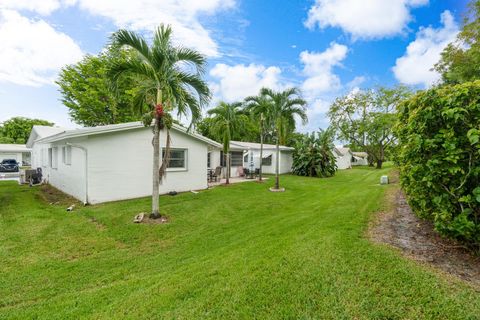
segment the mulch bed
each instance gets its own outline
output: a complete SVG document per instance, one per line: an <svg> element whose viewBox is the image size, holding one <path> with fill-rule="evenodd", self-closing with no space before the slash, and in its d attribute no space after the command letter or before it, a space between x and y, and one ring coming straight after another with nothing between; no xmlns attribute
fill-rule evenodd
<svg viewBox="0 0 480 320"><path fill-rule="evenodd" d="M443 238L434 230L433 224L429 221L423 220L414 215L406 200L405 195L401 190L397 189L388 195L389 199L393 203L393 208L388 212L384 212L380 213L370 229L369 234L372 240L379 243L385 243L400 249L402 253L408 257L420 262L425 263L435 268L464 280L480 291L480 257L476 257L459 244L451 240Z"/></svg>

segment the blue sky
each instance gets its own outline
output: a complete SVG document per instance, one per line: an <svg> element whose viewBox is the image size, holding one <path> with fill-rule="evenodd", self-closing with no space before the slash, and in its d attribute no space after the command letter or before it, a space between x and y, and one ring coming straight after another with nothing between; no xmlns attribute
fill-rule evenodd
<svg viewBox="0 0 480 320"><path fill-rule="evenodd" d="M26 116L50 120L61 126L73 127L54 82L60 68L66 64L77 62L85 54L95 54L107 43L109 35L120 27L133 29L148 37L155 26L162 22L172 24L178 43L196 48L208 56L208 70L205 76L214 93L213 104L220 100L233 101L255 93L263 86L281 89L294 85L301 88L308 103L309 124L298 129L306 131L329 125L324 113L334 98L354 90L380 85L390 86L402 83L418 88L427 88L438 80L438 75L430 70L444 46L455 38L468 0L334 0L290 1L219 0L0 0L0 117L0 122L14 116Z"/></svg>

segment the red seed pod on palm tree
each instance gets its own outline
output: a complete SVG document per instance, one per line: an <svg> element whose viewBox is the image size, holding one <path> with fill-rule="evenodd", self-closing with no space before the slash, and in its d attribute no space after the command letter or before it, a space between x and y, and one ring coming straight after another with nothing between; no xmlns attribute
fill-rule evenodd
<svg viewBox="0 0 480 320"><path fill-rule="evenodd" d="M164 116L164 112L162 104L157 104L155 107L155 113L157 118L162 118Z"/></svg>

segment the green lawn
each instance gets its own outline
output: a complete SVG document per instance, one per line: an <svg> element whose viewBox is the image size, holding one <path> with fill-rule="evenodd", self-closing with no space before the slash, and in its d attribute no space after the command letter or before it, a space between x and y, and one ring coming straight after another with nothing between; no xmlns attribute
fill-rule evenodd
<svg viewBox="0 0 480 320"><path fill-rule="evenodd" d="M297 319L480 319L480 294L462 283L402 257L398 252L385 246L374 245L364 236L368 222L384 205L384 194L388 187L378 185L379 177L391 169L376 170L364 168L339 172L335 178L320 179L283 176L281 182L288 190L284 193L272 193L266 190L273 182L272 178L266 184L244 183L202 192L161 197L161 206L171 221L165 225L138 225L131 223L134 214L149 209L149 198L81 208L74 213L67 213L64 206L51 205L39 200L38 189L20 186L12 182L0 182L0 319L117 319L121 318L138 319L166 318L185 319L230 318Z"/></svg>

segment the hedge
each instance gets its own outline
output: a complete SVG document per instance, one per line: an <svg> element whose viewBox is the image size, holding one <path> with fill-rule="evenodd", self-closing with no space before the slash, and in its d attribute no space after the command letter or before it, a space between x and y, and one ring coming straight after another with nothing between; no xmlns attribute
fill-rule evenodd
<svg viewBox="0 0 480 320"><path fill-rule="evenodd" d="M409 203L416 214L432 220L438 232L461 242L478 253L480 252L480 80L453 86L440 87L421 92L403 103L400 107L396 133L399 139L400 148L398 160L402 187L406 193Z"/></svg>

